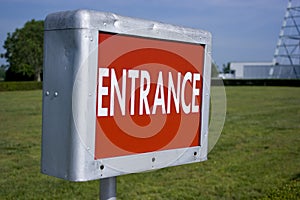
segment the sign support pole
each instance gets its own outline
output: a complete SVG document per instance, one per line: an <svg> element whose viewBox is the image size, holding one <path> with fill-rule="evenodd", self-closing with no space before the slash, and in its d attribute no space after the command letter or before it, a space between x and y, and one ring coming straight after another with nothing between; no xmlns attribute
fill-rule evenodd
<svg viewBox="0 0 300 200"><path fill-rule="evenodd" d="M116 200L116 177L108 177L110 178L105 178L100 180L100 194L99 196L100 200Z"/></svg>

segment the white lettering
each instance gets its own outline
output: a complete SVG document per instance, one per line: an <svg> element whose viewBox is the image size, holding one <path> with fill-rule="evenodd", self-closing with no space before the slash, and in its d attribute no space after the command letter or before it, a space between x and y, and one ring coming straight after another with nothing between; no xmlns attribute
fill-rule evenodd
<svg viewBox="0 0 300 200"><path fill-rule="evenodd" d="M191 108L191 104L189 104L187 105L185 101L185 88L187 81L190 81L191 83L192 76L191 72L187 72L184 76L182 83L181 94L181 100L182 108L185 114L186 112L186 114L190 113Z"/></svg>
<svg viewBox="0 0 300 200"><path fill-rule="evenodd" d="M158 77L156 88L156 90L155 94L153 107L152 114L156 114L156 110L157 106L161 106L162 110L162 114L165 114L166 112L165 107L164 90L162 74L162 72L159 72ZM160 99L159 97L160 95Z"/></svg>
<svg viewBox="0 0 300 200"><path fill-rule="evenodd" d="M98 79L98 85L99 83L98 90L98 112L97 116L107 116L108 110L108 108L103 108L102 106L102 102L103 104L102 98L104 95L108 95L108 87L103 87L103 77L108 77L109 75L109 69L107 68L99 68Z"/></svg>
<svg viewBox="0 0 300 200"><path fill-rule="evenodd" d="M151 74L145 70L129 70L123 69L121 77L117 80L117 75L115 69L103 68L99 68L98 75L98 94L97 99L98 103L97 108L97 117L108 116L114 116L118 103L121 114L124 117L127 113L134 116L138 111L138 115L144 115L157 114L158 107L161 107L161 114L171 114L171 107L175 108L174 112L178 113L183 112L186 114L199 112L201 103L201 100L197 101L200 95L199 81L201 80L201 74L188 72L183 75L179 72L177 74L177 82L174 78L175 74L169 71L166 77L161 70L158 73L156 83L151 84ZM110 85L104 85L104 78L108 78L107 80ZM103 105L105 95L108 101L105 101L110 105ZM154 96L154 87L151 91L151 85L156 85ZM149 102L149 101L154 103L150 110ZM167 96L165 97L164 87L167 89ZM130 81L130 87L126 82ZM130 98L130 101L126 100L126 98ZM126 95L126 92L130 92L131 93ZM165 76L167 80L163 80ZM139 87L139 91L135 89ZM135 108L139 109L137 112Z"/></svg>
<svg viewBox="0 0 300 200"><path fill-rule="evenodd" d="M167 110L167 114L171 113L170 112L171 106L171 92L172 94L176 111L176 113L179 113L179 106L180 98L179 100L180 92L180 87L181 77L181 73L178 73L177 80L177 93L176 93L173 81L172 74L173 73L169 72L168 81L168 89Z"/></svg>
<svg viewBox="0 0 300 200"><path fill-rule="evenodd" d="M192 86L193 90L192 95L192 112L195 113L199 112L199 105L196 105L196 96L199 96L200 95L200 91L197 87L196 89L196 82L199 81L200 81L200 74L196 73L194 73L193 76L193 81Z"/></svg>
<svg viewBox="0 0 300 200"><path fill-rule="evenodd" d="M131 97L130 101L131 99L130 108L130 115L134 115L134 111L135 99L135 81L139 76L139 71L137 70L129 70L128 73L128 77L131 78L131 94L130 99Z"/></svg>
<svg viewBox="0 0 300 200"><path fill-rule="evenodd" d="M149 93L150 89L150 77L149 72L145 71L146 70L141 70L140 87L140 93L139 110L139 115L143 115L143 110L144 112L143 106L145 105L146 114L150 114L149 104L148 101L147 97ZM144 85L146 80L146 87L144 90Z"/></svg>
<svg viewBox="0 0 300 200"><path fill-rule="evenodd" d="M121 111L121 112L124 117L125 113L125 108L126 84L126 72L125 68L123 71L122 78L122 96L121 94L118 82L116 77L115 70L113 69L111 69L111 85L110 102L110 116L113 116L114 114L114 107L115 109L114 102L114 95L116 90L116 93Z"/></svg>

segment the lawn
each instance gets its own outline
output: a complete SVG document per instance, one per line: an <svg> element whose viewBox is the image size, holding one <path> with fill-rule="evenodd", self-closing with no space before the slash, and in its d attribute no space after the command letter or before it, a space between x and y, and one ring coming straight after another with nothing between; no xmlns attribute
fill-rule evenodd
<svg viewBox="0 0 300 200"><path fill-rule="evenodd" d="M175 167L167 168L151 172L121 176L117 178L117 193L118 199L229 199L300 199L300 88L294 87L226 87L227 101L227 113L225 125L219 140L208 156L208 161ZM97 199L99 192L99 181L94 181L79 183L70 182L47 176L40 173L41 122L42 93L39 89L34 91L0 92L0 199Z"/></svg>

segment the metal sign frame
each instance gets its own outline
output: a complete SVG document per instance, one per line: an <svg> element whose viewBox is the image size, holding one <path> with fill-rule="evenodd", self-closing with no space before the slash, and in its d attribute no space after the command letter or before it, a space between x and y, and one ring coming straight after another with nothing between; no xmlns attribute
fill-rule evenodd
<svg viewBox="0 0 300 200"><path fill-rule="evenodd" d="M87 10L77 10L56 13L48 15L45 21L44 54L43 101L42 148L42 173L72 181L85 181L106 178L126 174L158 169L166 167L203 161L207 159L208 132L210 89L211 59L211 36L209 32L150 21L119 16L111 13L106 13ZM105 32L152 39L165 40L182 43L188 43L198 45L204 45L204 58L202 80L203 78L200 120L201 127L200 134L200 142L198 146L149 152L107 158L95 159L96 106L97 100L99 32Z"/></svg>

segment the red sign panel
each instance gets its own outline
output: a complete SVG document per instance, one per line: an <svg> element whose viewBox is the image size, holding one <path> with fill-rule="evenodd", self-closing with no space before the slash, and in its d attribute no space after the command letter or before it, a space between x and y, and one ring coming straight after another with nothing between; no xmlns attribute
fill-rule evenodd
<svg viewBox="0 0 300 200"><path fill-rule="evenodd" d="M201 115L203 82L204 46L195 44L171 41L100 32L99 34L98 55L97 91L96 116L95 159L99 159L150 152L198 146L200 146Z"/></svg>

